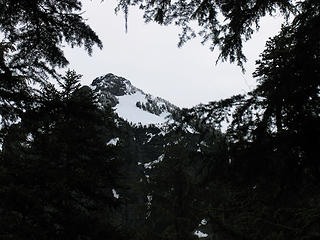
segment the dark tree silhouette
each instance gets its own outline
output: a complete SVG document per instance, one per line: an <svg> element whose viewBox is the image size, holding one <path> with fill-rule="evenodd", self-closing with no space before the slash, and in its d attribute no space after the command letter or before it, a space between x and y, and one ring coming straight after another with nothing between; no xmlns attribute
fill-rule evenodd
<svg viewBox="0 0 320 240"><path fill-rule="evenodd" d="M1 212L0 225L1 239L100 239L105 238L118 240L120 235L111 220L112 210L117 204L112 192L115 185L117 173L116 165L116 147L105 145L110 139L109 132L116 128L111 113L103 112L97 107L92 90L88 87L82 87L78 85L80 76L70 70L61 82L63 89L59 92L52 88L47 90L38 107L25 113L20 123L11 125L9 131L4 140L2 158L0 162L1 174L0 195L1 201L0 208Z"/></svg>
<svg viewBox="0 0 320 240"><path fill-rule="evenodd" d="M182 30L180 36L179 46L183 45L186 41L197 36L202 37L204 43L209 42L212 50L218 46L220 50L220 59L235 62L242 67L246 58L243 53L242 49L244 41L248 40L255 31L259 29L259 22L262 16L273 15L279 10L281 14L287 17L292 13L295 13L300 7L301 2L297 2L290 0L268 0L260 1L246 0L242 1L230 0L206 0L200 1L196 0L186 1L182 0L176 1L167 0L163 1L149 1L137 0L133 1L119 0L118 10L122 9L127 14L129 5L137 6L143 10L146 22L154 21L160 24L168 25L172 24L180 26ZM193 27L193 23L197 23L200 27L200 31L196 32ZM304 2L312 2L308 0Z"/></svg>
<svg viewBox="0 0 320 240"><path fill-rule="evenodd" d="M1 13L0 14L0 27L1 31L5 36L5 40L15 45L17 52L17 57L34 65L44 61L52 66L65 66L68 62L63 53L61 45L64 41L72 46L82 46L91 54L93 45L97 45L101 48L102 44L95 32L87 25L81 15L81 11L82 5L80 1L76 0L72 0L60 1L56 0L50 1L43 0L37 1L30 1L18 0L14 1L4 0L0 2Z"/></svg>
<svg viewBox="0 0 320 240"><path fill-rule="evenodd" d="M13 122L17 121L24 109L32 105L37 93L32 87L31 83L36 83L41 85L45 85L49 77L60 78L56 71L56 67L65 67L68 63L63 52L63 43L67 43L71 46L83 46L90 55L95 44L100 48L103 46L100 40L93 30L87 25L81 15L82 2L75 0L60 1L56 0L50 1L44 0L36 1L14 0L16 1L4 0L0 2L0 31L2 35L2 40L0 43L0 100L1 128L5 133L5 128Z"/></svg>

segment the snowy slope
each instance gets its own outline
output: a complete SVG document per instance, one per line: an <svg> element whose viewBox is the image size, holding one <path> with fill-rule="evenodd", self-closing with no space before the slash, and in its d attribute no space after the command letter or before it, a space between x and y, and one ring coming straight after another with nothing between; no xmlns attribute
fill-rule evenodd
<svg viewBox="0 0 320 240"><path fill-rule="evenodd" d="M131 84L129 80L109 73L109 74L96 78L92 83L92 87L97 93L99 97L99 101L101 105L107 105L113 107L118 116L135 125L148 125L152 124L160 126L170 120L173 113L180 110L179 108L165 100L145 93Z"/></svg>
<svg viewBox="0 0 320 240"><path fill-rule="evenodd" d="M145 95L144 95L140 92L135 92L134 94L119 96L118 99L119 103L114 107L115 111L118 115L120 117L126 120L131 123L136 124L148 125L151 124L160 125L166 122L167 121L166 117L167 117L171 114L168 112L164 112L159 115L154 114L139 108L136 105L137 102L146 102Z"/></svg>

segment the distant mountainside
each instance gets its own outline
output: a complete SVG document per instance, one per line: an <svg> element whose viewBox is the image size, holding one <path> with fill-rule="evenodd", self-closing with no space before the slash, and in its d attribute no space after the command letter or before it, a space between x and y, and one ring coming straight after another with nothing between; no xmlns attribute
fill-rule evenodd
<svg viewBox="0 0 320 240"><path fill-rule="evenodd" d="M217 136L210 127L210 123L204 120L209 114L209 110L200 111L198 116L196 111L200 106L189 109L182 109L161 98L153 96L132 85L130 81L122 77L110 73L92 80L91 88L95 91L98 96L99 105L103 108L112 108L115 113L115 120L118 126L118 132L116 131L111 138L107 140L107 145L113 145L119 148L118 152L121 166L120 173L123 177L120 183L123 186L127 186L127 188L114 189L113 193L115 198L121 201L126 201L126 206L121 210L124 212L114 217L118 224L123 224L124 222L134 228L138 228L142 226L146 219L146 215L137 210L139 206L146 204L145 199L148 199L147 204L151 205L152 194L148 191L151 177L153 178L155 168L160 164L172 157L172 149L179 148L186 148L191 153L199 155L202 154L208 154L212 151L211 147ZM146 191L143 196L130 187L131 185L139 186ZM193 233L199 237L204 238L208 235L197 230ZM171 164L175 165L174 160L170 160Z"/></svg>
<svg viewBox="0 0 320 240"><path fill-rule="evenodd" d="M150 125L150 124L161 125L173 119L176 114L181 110L178 107L163 99L146 93L132 85L130 81L124 78L123 78L110 73L93 80L92 85L93 89L97 92L100 104L103 106L110 106L114 108L119 117L133 124Z"/></svg>

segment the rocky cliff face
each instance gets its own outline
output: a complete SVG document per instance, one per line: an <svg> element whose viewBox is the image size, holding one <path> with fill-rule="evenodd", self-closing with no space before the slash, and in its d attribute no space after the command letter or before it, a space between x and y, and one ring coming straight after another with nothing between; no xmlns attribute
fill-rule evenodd
<svg viewBox="0 0 320 240"><path fill-rule="evenodd" d="M99 77L93 80L92 85L93 86L94 86L99 90L104 93L108 92L109 93L115 96L121 96L131 94L137 91L137 88L132 85L129 80L126 79L122 77L117 76L111 73Z"/></svg>

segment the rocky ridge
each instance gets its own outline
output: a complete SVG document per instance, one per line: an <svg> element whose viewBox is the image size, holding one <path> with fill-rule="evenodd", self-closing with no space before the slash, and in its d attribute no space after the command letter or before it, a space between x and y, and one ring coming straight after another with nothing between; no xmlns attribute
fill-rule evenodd
<svg viewBox="0 0 320 240"><path fill-rule="evenodd" d="M98 95L100 105L106 107L108 106L114 108L116 113L122 118L134 124L142 123L142 125L156 124L162 124L173 119L176 114L181 110L178 107L159 97L155 97L149 94L144 93L142 90L132 85L130 81L122 77L110 73L93 80L92 87Z"/></svg>

